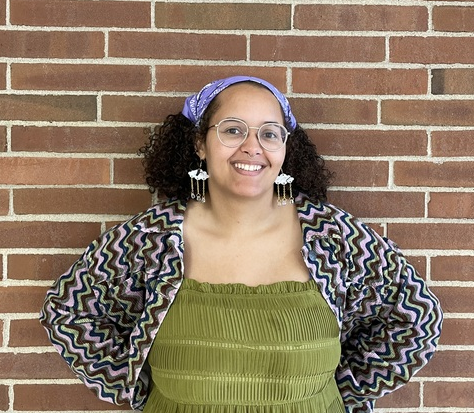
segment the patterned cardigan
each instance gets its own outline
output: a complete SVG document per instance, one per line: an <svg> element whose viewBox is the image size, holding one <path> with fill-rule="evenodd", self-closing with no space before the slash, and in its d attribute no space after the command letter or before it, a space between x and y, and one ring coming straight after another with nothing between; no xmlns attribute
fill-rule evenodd
<svg viewBox="0 0 474 413"><path fill-rule="evenodd" d="M79 260L57 280L47 294L39 319L47 330L52 343L78 377L102 399L117 404L129 403L135 409L143 409L146 402L150 380L150 371L146 359L154 338L181 285L183 278L183 238L182 227L185 204L177 200L167 200L159 203L148 210L107 231L91 244ZM299 194L296 204L303 235L302 255L311 276L317 283L321 293L336 316L340 330L342 354L336 373L336 379L348 413L369 413L373 411L375 399L396 389L407 382L433 356L441 330L442 313L437 299L392 242L380 236L349 214L329 204L315 203Z"/></svg>

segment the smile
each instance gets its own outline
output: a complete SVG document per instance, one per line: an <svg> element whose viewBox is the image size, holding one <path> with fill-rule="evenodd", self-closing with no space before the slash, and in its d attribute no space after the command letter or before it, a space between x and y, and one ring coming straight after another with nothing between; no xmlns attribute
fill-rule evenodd
<svg viewBox="0 0 474 413"><path fill-rule="evenodd" d="M247 171L258 171L258 170L262 169L262 165L252 165L240 163L237 163L233 165L239 169L241 169Z"/></svg>

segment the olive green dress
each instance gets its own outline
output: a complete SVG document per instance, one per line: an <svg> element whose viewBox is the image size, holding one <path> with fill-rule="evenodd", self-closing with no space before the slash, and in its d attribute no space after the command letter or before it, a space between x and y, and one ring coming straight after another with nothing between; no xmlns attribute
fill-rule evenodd
<svg viewBox="0 0 474 413"><path fill-rule="evenodd" d="M151 369L152 386L144 413L288 413L344 413L345 409L334 378L335 370L340 358L339 332L335 316L322 296L313 280L304 283L289 281L255 287L250 287L243 284L218 284L200 283L191 279L185 279L153 343L148 359Z"/></svg>

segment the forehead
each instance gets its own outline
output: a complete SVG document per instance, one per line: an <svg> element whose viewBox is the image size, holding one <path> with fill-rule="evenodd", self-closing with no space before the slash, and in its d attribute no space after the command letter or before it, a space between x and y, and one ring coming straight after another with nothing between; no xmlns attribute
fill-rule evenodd
<svg viewBox="0 0 474 413"><path fill-rule="evenodd" d="M221 92L216 98L218 101L218 108L215 115L223 116L234 116L239 117L240 113L248 116L251 114L259 114L263 116L271 116L273 120L283 121L283 113L280 104L272 92L265 87L255 83L247 82L245 83L240 83L230 86Z"/></svg>

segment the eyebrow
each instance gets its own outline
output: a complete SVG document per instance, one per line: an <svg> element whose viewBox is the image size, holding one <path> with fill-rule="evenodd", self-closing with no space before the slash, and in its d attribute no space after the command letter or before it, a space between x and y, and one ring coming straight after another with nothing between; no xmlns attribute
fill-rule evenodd
<svg viewBox="0 0 474 413"><path fill-rule="evenodd" d="M277 124L282 124L278 121L272 120L268 121L266 121L262 122L262 126L264 124L270 123ZM243 122L248 123L245 120L237 117L231 116L232 117L222 118L225 119L232 119L239 120Z"/></svg>

